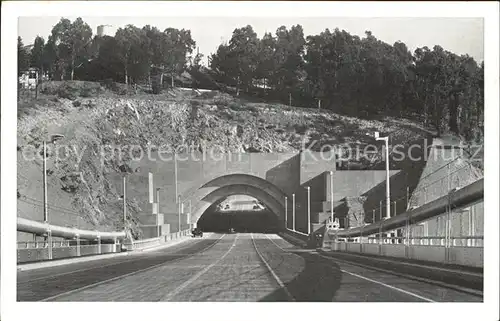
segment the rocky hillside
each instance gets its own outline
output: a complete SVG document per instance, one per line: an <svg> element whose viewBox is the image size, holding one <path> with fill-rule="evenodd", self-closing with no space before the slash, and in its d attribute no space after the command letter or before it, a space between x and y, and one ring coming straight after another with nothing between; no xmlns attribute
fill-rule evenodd
<svg viewBox="0 0 500 321"><path fill-rule="evenodd" d="M112 230L123 228L121 201L116 189L107 178L108 174L128 170L128 147L140 145L145 151L150 145L176 148L180 145L199 150L216 146L226 151L237 152L285 152L298 151L306 146L319 151L325 144L330 146L348 143L362 147L375 141L366 134L378 130L382 135L391 134L391 144L402 143L428 135L415 124L388 118L377 120L363 120L309 108L288 107L280 104L253 102L215 91L170 90L158 95L149 94L139 89L133 90L114 84L105 84L78 82L46 83L38 99L21 99L18 108L18 216L39 220L43 217L41 205L42 193L41 157L33 161L23 156L29 147L40 150L43 140L55 133L65 135L62 139L48 145L48 172L50 221L55 224ZM102 146L114 146L122 148L124 158L101 161L100 153ZM380 161L380 155L374 155L371 160L357 166L368 167ZM129 211L133 217L137 204L136 200L129 200Z"/></svg>

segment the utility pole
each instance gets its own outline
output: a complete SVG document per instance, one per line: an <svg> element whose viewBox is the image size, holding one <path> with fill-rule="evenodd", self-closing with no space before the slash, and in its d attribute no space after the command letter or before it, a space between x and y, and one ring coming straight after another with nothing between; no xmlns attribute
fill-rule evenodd
<svg viewBox="0 0 500 321"><path fill-rule="evenodd" d="M330 171L330 199L331 219L332 225L334 221L334 214L333 197L333 171Z"/></svg>
<svg viewBox="0 0 500 321"><path fill-rule="evenodd" d="M181 197L179 194L178 199L178 230L180 234L181 231Z"/></svg>
<svg viewBox="0 0 500 321"><path fill-rule="evenodd" d="M285 195L285 228L288 228L287 221L287 199L288 199Z"/></svg>
<svg viewBox="0 0 500 321"><path fill-rule="evenodd" d="M307 231L308 235L310 235L311 225L311 219L310 214L311 216L310 209L310 187L308 186L306 187L307 191L307 202L308 206L307 211L308 217L307 222L308 226Z"/></svg>
<svg viewBox="0 0 500 321"><path fill-rule="evenodd" d="M127 199L126 192L126 176L123 176L123 215L124 225L124 229L126 228L127 216L127 208L126 197Z"/></svg>
<svg viewBox="0 0 500 321"><path fill-rule="evenodd" d="M157 231L157 236L160 237L160 226L159 222L160 208L160 188L157 188L156 191L157 209L156 219Z"/></svg>
<svg viewBox="0 0 500 321"><path fill-rule="evenodd" d="M44 209L44 223L48 224L48 207L47 186L47 157L46 142L44 139L43 144L43 179Z"/></svg>

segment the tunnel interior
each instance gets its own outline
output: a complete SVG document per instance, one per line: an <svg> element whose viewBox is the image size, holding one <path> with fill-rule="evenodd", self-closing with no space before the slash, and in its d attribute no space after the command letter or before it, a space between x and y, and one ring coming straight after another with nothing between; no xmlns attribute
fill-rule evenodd
<svg viewBox="0 0 500 321"><path fill-rule="evenodd" d="M237 233L277 233L280 229L280 223L278 217L259 200L247 195L235 195L224 198L213 204L203 213L197 223L197 227L206 232L226 233L232 229Z"/></svg>

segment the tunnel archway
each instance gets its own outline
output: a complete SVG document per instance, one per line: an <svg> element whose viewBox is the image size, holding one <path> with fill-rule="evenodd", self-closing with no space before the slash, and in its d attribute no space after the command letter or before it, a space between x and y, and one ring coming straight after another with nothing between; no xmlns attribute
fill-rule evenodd
<svg viewBox="0 0 500 321"><path fill-rule="evenodd" d="M201 216L212 205L229 196L236 195L247 195L255 198L261 201L277 218L282 226L284 226L285 218L285 196L287 195L276 186L270 182L259 177L245 174L233 174L218 177L202 185L190 198L193 202L191 218L191 222L196 223Z"/></svg>

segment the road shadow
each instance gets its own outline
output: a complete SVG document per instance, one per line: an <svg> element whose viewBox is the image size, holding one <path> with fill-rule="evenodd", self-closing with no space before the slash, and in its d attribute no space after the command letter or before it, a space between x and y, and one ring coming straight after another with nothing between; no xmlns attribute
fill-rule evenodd
<svg viewBox="0 0 500 321"><path fill-rule="evenodd" d="M320 256L313 252L296 252L294 253L304 259L305 263L305 269L295 278L284 285L294 299L299 302L333 302L336 293L340 287L342 278L342 273L339 266L335 263ZM261 299L260 302L271 302L288 301L284 288L280 288Z"/></svg>

